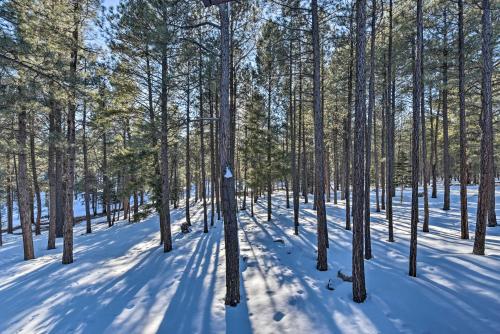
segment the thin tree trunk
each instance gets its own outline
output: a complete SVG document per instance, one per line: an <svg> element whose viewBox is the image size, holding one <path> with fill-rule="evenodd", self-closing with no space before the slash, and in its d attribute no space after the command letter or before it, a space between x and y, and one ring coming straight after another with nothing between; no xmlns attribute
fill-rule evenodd
<svg viewBox="0 0 500 334"><path fill-rule="evenodd" d="M91 219L90 206L90 189L89 185L90 179L88 167L88 159L87 136L86 132L87 126L87 107L86 98L83 101L83 107L82 130L82 146L83 156L84 180L83 178L84 186L84 198L85 206L86 228L86 234L92 233Z"/></svg>
<svg viewBox="0 0 500 334"><path fill-rule="evenodd" d="M35 138L34 134L35 130L34 121L34 116L35 118L34 112L31 112L30 123L30 148L31 168L32 172L33 184L36 200L37 211L35 223L35 234L40 236L41 232L41 215L42 207L40 191L40 186L39 186L37 170L36 165L35 142Z"/></svg>
<svg viewBox="0 0 500 334"><path fill-rule="evenodd" d="M62 149L61 145L57 143L63 142L62 130L61 126L62 126L62 109L59 101L55 101L55 120L54 118L55 125L55 167L54 165L55 173L55 191L56 197L55 201L56 211L56 219L55 234L57 238L63 237L64 213L64 195L63 174L63 170L64 161Z"/></svg>
<svg viewBox="0 0 500 334"><path fill-rule="evenodd" d="M447 9L445 9L443 15L444 22L443 43L443 52L442 75L442 95L443 103L442 107L443 125L443 170L444 192L443 210L450 210L450 182L451 178L450 165L449 144L448 123L448 64L447 60L448 54L448 45L447 31L448 27L447 18Z"/></svg>
<svg viewBox="0 0 500 334"><path fill-rule="evenodd" d="M421 104L422 74L422 69L423 33L422 0L417 0L417 11L416 20L417 26L416 43L414 46L413 82L413 113L412 146L412 194L411 217L411 230L410 245L409 268L409 276L416 277L417 273L417 233L419 217L418 210L418 188L420 171L419 166L419 141Z"/></svg>
<svg viewBox="0 0 500 334"><path fill-rule="evenodd" d="M103 172L102 170L103 178L103 202L104 200L103 207L105 208L108 225L108 227L112 227L111 212L110 183L108 175L107 164L107 139L106 130L104 129L102 137L103 145L103 162L102 166Z"/></svg>
<svg viewBox="0 0 500 334"><path fill-rule="evenodd" d="M163 247L164 252L170 252L172 249L172 243L170 219L170 209L169 204L170 196L169 173L169 163L168 158L169 153L168 140L168 120L167 97L167 54L165 48L163 46L161 65L161 154L160 152L161 160L161 188L162 192L161 201L161 208L160 213L163 217Z"/></svg>
<svg viewBox="0 0 500 334"><path fill-rule="evenodd" d="M353 23L354 7L352 7L350 15L350 59L349 66L348 89L347 115L344 124L344 193L346 213L345 214L345 230L351 230L351 224L350 219L351 219L350 196L350 181L351 149L351 128L352 92L353 70L354 48L354 42L353 33L354 35Z"/></svg>
<svg viewBox="0 0 500 334"><path fill-rule="evenodd" d="M419 94L420 102L420 116L421 126L422 146L421 150L422 160L423 190L424 210L423 232L429 232L429 198L428 190L429 178L428 168L427 151L427 142L425 110L425 98L424 75L424 53L423 30L423 21L422 23L422 39L420 42L420 63L420 90Z"/></svg>
<svg viewBox="0 0 500 334"><path fill-rule="evenodd" d="M464 43L463 20L463 0L458 0L458 52L459 82L459 104L460 126L460 193L461 215L461 239L469 239L468 221L467 198L467 143L466 134L467 130L466 125L465 102L464 75Z"/></svg>
<svg viewBox="0 0 500 334"><path fill-rule="evenodd" d="M372 14L371 27L370 50L370 67L369 90L368 107L367 124L365 124L365 165L364 202L364 211L365 227L364 231L365 245L365 259L371 259L372 257L371 247L370 220L370 190L371 180L370 176L371 170L371 140L372 118L374 113L375 101L375 87L374 89L375 81L375 48L376 26L376 0L372 0Z"/></svg>
<svg viewBox="0 0 500 334"><path fill-rule="evenodd" d="M272 85L271 78L271 71L269 74L267 92L268 96L267 115L267 221L271 221L272 217L272 197L271 199L272 191L272 185L271 172L272 168L271 166L272 162L271 157L271 92L272 94L271 85ZM270 72L273 66L271 62L270 67Z"/></svg>
<svg viewBox="0 0 500 334"><path fill-rule="evenodd" d="M191 183L190 150L191 150L190 143L190 82L190 64L188 60L187 83L186 93L187 95L186 124L186 154L185 173L186 183L185 206L185 217L187 225L191 227L190 212L190 203L191 187Z"/></svg>
<svg viewBox="0 0 500 334"><path fill-rule="evenodd" d="M204 229L204 233L208 233L208 216L207 212L206 187L206 180L205 157L205 153L204 130L204 123L203 116L204 118L203 101L203 86L202 69L203 63L201 51L201 47L199 50L199 101L200 125L200 154L201 176L201 187L203 207L203 215Z"/></svg>
<svg viewBox="0 0 500 334"><path fill-rule="evenodd" d="M394 85L391 89L392 75L392 46L393 38L392 34L393 20L393 1L390 0L389 11L389 38L388 59L387 82L388 88L387 97L388 101L386 111L386 128L387 134L386 143L387 147L386 152L387 156L386 161L386 171L387 175L386 180L386 217L388 221L388 227L389 241L394 242L393 225L393 209L392 200L394 188L393 176L394 154L394 114L391 106L394 102L392 98L394 94Z"/></svg>
<svg viewBox="0 0 500 334"><path fill-rule="evenodd" d="M7 193L7 233L9 234L13 234L13 197L12 176L12 171L10 163L11 162L11 158L10 154L7 154L7 185L6 189Z"/></svg>
<svg viewBox="0 0 500 334"><path fill-rule="evenodd" d="M215 153L214 124L213 120L210 123L210 168L211 184L210 188L211 198L211 216L210 225L214 227L215 205L215 189L217 184L216 171L215 157ZM208 89L209 99L210 117L212 120L214 117L214 109L212 97L212 88L211 69L209 69L209 76Z"/></svg>

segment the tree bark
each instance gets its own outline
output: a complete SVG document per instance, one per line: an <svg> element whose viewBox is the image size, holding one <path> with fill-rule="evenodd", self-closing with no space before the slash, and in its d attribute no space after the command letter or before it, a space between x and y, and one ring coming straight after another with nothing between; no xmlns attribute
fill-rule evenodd
<svg viewBox="0 0 500 334"><path fill-rule="evenodd" d="M393 32L393 1L390 0L389 9L389 37L388 58L387 81L387 92L386 125L387 138L386 139L386 188L386 217L388 221L388 226L389 242L394 242L393 225L393 207L392 203L394 182L393 183L394 147L393 141L394 139L394 114L392 108L392 95L394 95L394 87L391 88L392 76L392 64L393 58L392 54Z"/></svg>
<svg viewBox="0 0 500 334"><path fill-rule="evenodd" d="M29 260L35 258L32 234L31 225L31 217L29 193L29 185L27 171L26 143L27 133L26 127L27 119L27 113L25 108L21 105L21 109L18 113L18 132L17 136L18 154L18 194L19 214L22 231L23 241L24 260Z"/></svg>
<svg viewBox="0 0 500 334"><path fill-rule="evenodd" d="M324 133L323 116L321 108L320 83L320 42L318 16L318 9L317 0L311 0L312 18L312 27L313 59L314 66L313 77L313 104L315 136L315 193L317 224L317 241L318 245L317 268L320 271L325 271L328 269L327 258L327 236L324 184L325 186L324 177Z"/></svg>
<svg viewBox="0 0 500 334"><path fill-rule="evenodd" d="M7 184L6 188L7 194L7 233L9 234L13 234L13 202L12 171L10 163L11 161L11 155L7 153Z"/></svg>
<svg viewBox="0 0 500 334"><path fill-rule="evenodd" d="M200 124L200 156L201 178L201 187L203 207L203 213L204 233L208 233L208 216L207 212L206 185L205 153L204 130L204 123L203 116L204 118L203 101L203 88L202 65L203 67L202 51L200 47L199 52L199 89L199 102Z"/></svg>
<svg viewBox="0 0 500 334"><path fill-rule="evenodd" d="M160 155L161 161L161 188L162 192L161 201L161 208L160 213L163 217L163 222L162 226L163 232L163 245L164 252L170 252L172 249L172 243L170 217L170 208L169 204L170 198L169 171L169 165L168 128L168 120L167 97L167 70L168 72L167 54L164 46L162 51L161 70L161 151Z"/></svg>
<svg viewBox="0 0 500 334"><path fill-rule="evenodd" d="M272 178L271 171L272 169L271 147L271 99L272 94L271 69L274 67L271 61L269 68L269 74L267 92L268 97L267 114L267 176L267 221L271 221L272 217Z"/></svg>
<svg viewBox="0 0 500 334"><path fill-rule="evenodd" d="M344 189L345 207L346 211L345 216L345 230L351 230L351 224L350 219L351 219L350 196L350 187L351 143L351 126L352 118L351 114L352 106L352 92L353 70L354 48L354 42L353 33L354 35L353 22L354 9L352 7L350 17L350 58L349 67L348 90L347 114L344 123Z"/></svg>
<svg viewBox="0 0 500 334"><path fill-rule="evenodd" d="M363 227L364 223L363 208L365 203L364 198L364 163L366 108L365 102L366 98L365 67L366 39L366 0L356 0L356 67L355 100L354 154L353 175L353 228L352 269L353 283L352 288L353 296L353 300L358 303L362 303L366 298L365 280L363 250Z"/></svg>
<svg viewBox="0 0 500 334"><path fill-rule="evenodd" d="M186 122L186 154L185 173L186 183L185 206L185 217L187 225L191 227L190 212L190 203L191 187L191 183L190 150L191 150L190 143L190 103L191 105L190 98L190 64L188 60L187 85L186 91L187 97Z"/></svg>
<svg viewBox="0 0 500 334"><path fill-rule="evenodd" d="M296 130L296 100L295 91L293 87L293 41L290 39L289 50L289 92L290 124L291 150L290 154L291 164L292 187L293 207L294 219L293 217L294 225L294 234L299 235L299 180L297 166L297 156L296 151L297 147Z"/></svg>
<svg viewBox="0 0 500 334"><path fill-rule="evenodd" d="M73 0L73 20L74 27L72 35L72 46L71 55L70 74L71 86L70 99L68 104L67 127L67 153L65 180L65 207L63 253L62 264L69 264L73 262L73 231L74 219L73 200L74 190L76 147L76 134L75 124L76 120L77 78L77 73L79 41L79 26L80 22L79 11L79 0Z"/></svg>
<svg viewBox="0 0 500 334"><path fill-rule="evenodd" d="M423 39L423 17L422 0L417 0L417 12L416 19L417 27L416 42L414 46L413 84L413 113L412 146L412 193L411 216L411 230L410 245L409 268L409 276L416 277L417 273L417 233L419 217L418 212L418 190L420 170L419 167L419 141L421 102L422 76L422 61Z"/></svg>
<svg viewBox="0 0 500 334"><path fill-rule="evenodd" d="M370 227L370 190L371 180L370 176L371 170L371 140L372 116L374 112L375 100L375 48L376 26L376 0L372 0L371 34L370 43L370 65L369 90L367 124L365 124L365 168L364 199L364 219L365 227L364 231L365 247L365 259L372 259Z"/></svg>
<svg viewBox="0 0 500 334"><path fill-rule="evenodd" d="M224 234L226 257L226 288L225 305L236 306L240 301L239 276L239 253L238 228L236 214L236 207L235 186L233 174L233 162L231 158L231 118L229 100L229 76L230 66L229 17L228 12L229 8L229 4L219 4L221 33L221 72L220 95L220 149L221 185L222 209L224 220Z"/></svg>
<svg viewBox="0 0 500 334"><path fill-rule="evenodd" d="M493 140L493 123L492 100L492 59L491 42L492 34L490 0L482 0L482 64L482 69L481 120L482 136L481 140L480 171L481 171L479 188L475 235L473 253L477 255L484 255L485 251L485 244L486 228L491 202L491 196L494 196L494 189L491 189L492 185L491 179L494 177L493 172L493 148L490 144Z"/></svg>
<svg viewBox="0 0 500 334"><path fill-rule="evenodd" d="M37 170L36 165L35 142L35 138L34 133L35 132L34 121L35 116L32 110L30 117L30 150L31 166L33 182L33 186L35 194L37 211L35 223L35 234L40 236L41 232L41 215L42 207L40 191L40 186L39 186Z"/></svg>
<svg viewBox="0 0 500 334"><path fill-rule="evenodd" d="M450 168L449 142L448 125L448 64L447 60L448 54L448 37L447 9L445 9L443 15L444 22L443 41L442 85L442 95L443 103L442 107L443 127L443 170L444 192L443 210L450 210L450 181L451 177Z"/></svg>
<svg viewBox="0 0 500 334"><path fill-rule="evenodd" d="M464 73L464 43L463 20L463 0L458 0L458 61L459 73L458 77L459 83L459 106L460 128L460 194L461 216L461 239L469 239L468 220L467 197L467 140L466 135L467 129L466 125L465 102Z"/></svg>

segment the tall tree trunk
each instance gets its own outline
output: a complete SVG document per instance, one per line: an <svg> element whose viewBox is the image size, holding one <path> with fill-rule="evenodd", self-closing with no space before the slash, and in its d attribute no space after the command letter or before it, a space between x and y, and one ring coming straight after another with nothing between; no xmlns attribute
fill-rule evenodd
<svg viewBox="0 0 500 334"><path fill-rule="evenodd" d="M325 271L328 269L327 258L327 237L328 239L326 224L325 196L324 167L324 133L323 114L321 109L320 74L320 40L318 17L318 9L317 0L311 0L312 18L312 31L313 53L313 62L314 66L313 77L313 100L315 147L315 195L317 222L317 245L318 249L317 262L317 269L320 271Z"/></svg>
<svg viewBox="0 0 500 334"><path fill-rule="evenodd" d="M444 22L443 41L442 85L442 95L443 103L442 107L443 125L443 169L444 191L444 195L443 210L450 210L450 183L451 179L450 164L449 145L448 122L448 59L447 61L448 53L448 39L447 34L448 30L447 15L447 9L445 9L443 15Z"/></svg>
<svg viewBox="0 0 500 334"><path fill-rule="evenodd" d="M79 26L80 22L79 11L79 0L73 0L73 19L74 29L72 35L73 39L72 44L70 72L71 87L70 98L68 105L67 126L67 154L65 180L66 189L65 204L65 215L63 251L62 264L69 264L73 262L73 231L74 219L73 200L74 190L76 143L75 128L77 88L77 74L79 39Z"/></svg>
<svg viewBox="0 0 500 334"><path fill-rule="evenodd" d="M351 160L351 126L352 118L351 114L352 110L352 91L353 71L354 49L354 41L353 34L354 36L353 22L354 8L352 6L350 16L350 59L349 66L348 87L348 91L347 114L344 123L344 193L346 213L345 214L345 226L346 230L351 230L351 224L350 219L351 219L350 196L350 178L351 174L350 170Z"/></svg>
<svg viewBox="0 0 500 334"><path fill-rule="evenodd" d="M377 130L376 123L377 119L376 114L376 108L375 110L374 108L372 117L373 131L373 139L374 143L373 143L374 165L375 187L376 203L376 212L380 212L381 211L380 206L380 185L379 164L379 160L377 140ZM382 107L383 109L383 105L382 103Z"/></svg>
<svg viewBox="0 0 500 334"><path fill-rule="evenodd" d="M438 107L437 112L434 123L434 127L433 148L433 156L431 169L432 175L432 193L431 198L437 198L437 172L438 154L437 145L439 130L439 121L441 105L441 99L439 96L438 103ZM432 90L429 90L429 95L432 102ZM432 114L432 103L430 103L430 110Z"/></svg>
<svg viewBox="0 0 500 334"><path fill-rule="evenodd" d="M297 235L299 234L299 175L296 152L297 144L296 146L297 140L296 136L297 132L296 111L297 111L295 91L294 89L290 102L291 114L291 161L293 202L294 222L294 234ZM293 48L290 48L290 90L292 90L293 82L293 70L291 53ZM293 44L290 42L290 46Z"/></svg>
<svg viewBox="0 0 500 334"><path fill-rule="evenodd" d="M352 288L353 296L353 300L358 303L362 303L366 298L363 250L363 227L364 219L363 215L364 197L364 157L366 110L365 100L366 96L365 69L366 37L366 0L356 0L356 67L355 100L354 154L353 177L353 220L352 277L353 283Z"/></svg>
<svg viewBox="0 0 500 334"><path fill-rule="evenodd" d="M491 189L492 185L491 179L494 178L493 171L493 148L490 144L493 140L493 123L492 100L492 59L491 42L492 34L490 0L482 0L482 69L481 120L480 124L482 129L480 171L481 171L479 188L475 235L473 253L477 255L484 255L485 247L486 226L490 209L491 201L491 196L494 196L494 189Z"/></svg>
<svg viewBox="0 0 500 334"><path fill-rule="evenodd" d="M103 162L102 166L103 182L103 207L105 210L108 224L108 228L112 226L111 213L111 197L110 192L111 190L107 167L107 140L106 129L104 129L102 137L103 145Z"/></svg>
<svg viewBox="0 0 500 334"><path fill-rule="evenodd" d="M7 155L7 184L6 188L7 194L7 233L9 234L13 234L13 198L12 175L12 171L10 163L11 161L11 157L9 153Z"/></svg>
<svg viewBox="0 0 500 334"><path fill-rule="evenodd" d="M374 112L375 100L375 54L376 21L376 0L372 0L371 36L370 41L370 67L369 90L367 124L365 124L365 163L364 204L364 215L365 223L364 235L365 241L365 259L372 259L371 245L370 222L370 190L371 180L370 176L371 170L371 140L372 116Z"/></svg>
<svg viewBox="0 0 500 334"><path fill-rule="evenodd" d="M388 89L387 93L386 124L386 130L387 134L386 143L387 146L386 151L387 156L386 161L386 217L388 221L388 227L389 241L394 242L393 225L393 207L392 202L394 187L394 176L393 172L394 158L394 134L395 130L393 125L395 116L391 104L395 104L392 98L394 94L394 85L391 89L392 75L392 64L393 58L392 54L393 32L393 1L390 0L389 9L389 37L388 58L387 81Z"/></svg>
<svg viewBox="0 0 500 334"><path fill-rule="evenodd" d="M416 277L417 271L417 233L419 216L418 213L418 187L420 170L419 167L419 140L421 104L422 74L423 29L423 17L422 0L417 0L417 9L416 22L417 26L416 43L414 44L413 73L413 113L412 146L412 193L411 216L411 230L410 245L409 268L409 276Z"/></svg>
<svg viewBox="0 0 500 334"><path fill-rule="evenodd" d="M162 192L161 201L161 208L160 213L163 217L163 240L164 252L170 252L172 249L172 243L170 219L170 209L169 204L170 198L168 154L169 156L168 139L168 119L167 96L167 54L165 48L163 46L161 65L161 151L160 155L161 159L161 188Z"/></svg>
<svg viewBox="0 0 500 334"><path fill-rule="evenodd" d="M188 60L187 83L186 93L187 95L186 124L186 154L185 173L186 183L185 206L185 217L187 225L191 227L190 212L190 203L191 187L191 183L190 150L191 150L190 143L190 103L190 64Z"/></svg>
<svg viewBox="0 0 500 334"><path fill-rule="evenodd" d="M422 39L420 45L420 62L421 60L420 69L420 90L419 94L420 102L420 116L421 126L422 146L421 150L422 160L423 190L424 210L424 214L423 231L428 233L429 229L429 206L428 193L429 175L428 171L427 148L427 142L425 110L425 98L424 75L424 53L423 30L423 21L422 23Z"/></svg>
<svg viewBox="0 0 500 334"><path fill-rule="evenodd" d="M458 46L459 88L459 104L460 126L460 193L461 215L461 239L469 239L468 220L467 197L467 143L466 134L467 130L466 125L465 102L464 73L464 43L463 20L463 0L458 0Z"/></svg>
<svg viewBox="0 0 500 334"><path fill-rule="evenodd" d="M235 306L240 302L239 279L239 253L238 228L236 214L236 207L235 186L233 174L233 162L231 159L231 120L229 100L230 43L229 40L229 16L228 14L229 4L219 4L221 27L221 71L220 94L220 162L222 181L221 191L222 203L222 210L224 218L224 235L226 255L226 291L225 304Z"/></svg>
<svg viewBox="0 0 500 334"><path fill-rule="evenodd" d="M64 215L64 203L65 205L64 196L63 171L64 162L63 151L60 143L63 142L62 127L62 109L59 101L55 101L55 120L54 118L55 125L55 167L54 165L55 173L55 191L56 197L55 201L56 211L56 221L55 234L57 238L63 237Z"/></svg>
<svg viewBox="0 0 500 334"><path fill-rule="evenodd" d="M389 99L387 95L388 91L387 82L388 77L387 72L386 56L384 51L384 58L383 56L384 64L383 63L384 70L384 74L383 95L382 93L383 101L381 111L381 157L380 168L381 190L381 211L386 209L385 202L386 194L385 196L386 186L386 168L387 156L386 152L387 144L387 139L386 112L388 109L387 104Z"/></svg>
<svg viewBox="0 0 500 334"><path fill-rule="evenodd" d="M203 101L203 85L202 68L203 64L202 55L202 51L200 47L199 52L199 102L200 124L200 154L201 176L201 187L203 207L203 215L204 229L204 233L208 233L208 217L207 213L206 186L205 154L204 129L204 123L203 116L204 118Z"/></svg>
<svg viewBox="0 0 500 334"><path fill-rule="evenodd" d="M35 234L40 236L41 232L41 215L42 207L40 191L40 186L39 186L37 170L36 165L35 142L35 137L34 135L35 131L34 120L35 116L32 110L30 117L30 150L31 166L33 182L33 186L36 198L36 203L37 211L35 223Z"/></svg>
<svg viewBox="0 0 500 334"><path fill-rule="evenodd" d="M272 163L271 156L271 103L272 91L271 72L269 74L267 92L268 96L267 125L267 221L271 221L272 217L272 203L271 199L272 189L272 179L271 172L272 168L271 165ZM270 72L273 66L271 62L270 67Z"/></svg>
<svg viewBox="0 0 500 334"><path fill-rule="evenodd" d="M215 153L214 122L214 111L212 91L212 87L211 68L209 68L209 75L208 90L209 98L210 118L212 119L210 123L210 168L211 184L210 188L211 198L211 218L210 225L214 227L215 213L215 189L217 186L216 168L215 157Z"/></svg>
<svg viewBox="0 0 500 334"><path fill-rule="evenodd" d="M49 137L48 160L49 195L49 220L48 243L47 249L55 249L56 230L57 220L56 221L57 213L56 207L57 205L57 194L55 166L56 160L56 153L55 140L56 130L55 123L56 103L53 95L51 92L50 99L49 126Z"/></svg>
<svg viewBox="0 0 500 334"><path fill-rule="evenodd" d="M308 188L307 165L306 139L305 132L305 112L303 106L303 68L301 52L302 52L301 41L301 36L299 35L299 92L299 113L301 130L300 130L301 150L301 159L302 185L302 194L304 198L304 203L308 204Z"/></svg>
<svg viewBox="0 0 500 334"><path fill-rule="evenodd" d="M31 217L29 193L29 185L27 171L26 143L27 133L26 125L27 121L27 113L25 108L21 105L21 109L18 114L18 132L17 136L18 156L18 198L19 214L22 231L23 240L24 260L29 260L35 258L32 234L31 225Z"/></svg>
<svg viewBox="0 0 500 334"><path fill-rule="evenodd" d="M83 104L82 132L82 142L84 177L83 181L84 183L84 196L85 208L86 230L87 235L92 232L91 222L90 203L90 189L89 185L90 179L88 167L88 159L87 136L86 132L87 126L87 102L84 97Z"/></svg>

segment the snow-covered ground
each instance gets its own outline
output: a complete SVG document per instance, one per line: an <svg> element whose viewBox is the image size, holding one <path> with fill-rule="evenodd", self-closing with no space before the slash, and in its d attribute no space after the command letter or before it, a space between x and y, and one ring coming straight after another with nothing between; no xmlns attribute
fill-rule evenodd
<svg viewBox="0 0 500 334"><path fill-rule="evenodd" d="M56 250L46 251L46 235L35 237L36 260L22 262L21 236L5 236L5 244L0 250L0 333L178 333L388 333L400 332L415 333L496 333L500 327L500 227L487 228L486 256L472 256L477 188L469 188L469 211L471 240L460 240L459 187L452 186L452 209L447 212L442 211L442 189L438 199L431 199L431 233L418 232L418 278L408 277L410 192L406 190L403 204L399 205L399 190L394 201L395 243L387 243L387 225L384 219L385 214L372 212L372 243L374 259L365 262L368 298L362 305L352 302L351 284L337 278L337 270L351 274L351 232L344 230L343 200L337 205L327 204L329 235L328 272L318 272L315 268L316 223L311 204L301 205L300 236L293 236L292 210L285 208L284 193L275 193L273 203L274 220L267 223L264 201L256 205L254 219L245 211L239 213L240 228L239 232L241 256L241 304L235 308L224 306L225 282L225 265L223 227L220 221L206 234L202 233L202 212L199 204L193 207L195 225L191 234L180 234L180 224L183 220L183 207L172 212L174 251L165 255L159 245L158 218L154 215L140 223L132 224L121 222L110 228L100 219L96 220L93 235L84 235L83 226L77 225L75 235L75 263L64 266L60 264L62 244L59 239ZM500 218L500 187L496 187L497 214ZM329 279L336 290L325 289Z"/></svg>

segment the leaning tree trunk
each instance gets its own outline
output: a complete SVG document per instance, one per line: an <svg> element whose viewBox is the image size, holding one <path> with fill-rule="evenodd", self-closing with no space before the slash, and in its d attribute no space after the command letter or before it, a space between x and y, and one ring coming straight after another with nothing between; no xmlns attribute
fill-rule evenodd
<svg viewBox="0 0 500 334"><path fill-rule="evenodd" d="M318 246L317 267L318 271L325 271L328 269L327 260L327 237L326 218L324 186L324 160L324 134L323 115L321 109L320 84L320 47L319 34L318 11L317 0L311 0L312 16L312 27L313 59L314 66L313 77L313 100L315 147L315 197L316 205Z"/></svg>
<svg viewBox="0 0 500 334"><path fill-rule="evenodd" d="M492 101L492 86L491 82L492 76L492 63L491 42L492 34L490 6L489 0L482 0L482 7L483 11L482 16L482 89L481 100L482 104L481 119L482 136L481 141L480 172L481 170L478 200L478 207L476 219L476 226L473 253L477 255L484 255L485 247L486 226L491 202L490 196L494 195L494 189L491 189L492 185L491 179L494 177L493 172L493 153L490 144L493 140L493 124Z"/></svg>
<svg viewBox="0 0 500 334"><path fill-rule="evenodd" d="M467 197L467 147L466 130L465 98L464 75L464 43L463 20L463 0L458 0L458 45L459 89L459 104L460 126L460 193L461 215L461 239L469 239L468 220Z"/></svg>
<svg viewBox="0 0 500 334"><path fill-rule="evenodd" d="M219 4L221 26L221 71L220 94L220 150L219 154L221 173L221 186L222 208L224 220L224 235L226 255L226 288L225 305L236 306L240 301L239 278L239 253L238 228L236 214L236 208L235 185L233 174L233 162L231 158L231 119L229 101L229 80L230 62L229 55L230 51L229 34L229 16L228 14L229 4Z"/></svg>
<svg viewBox="0 0 500 334"><path fill-rule="evenodd" d="M363 208L365 203L364 198L364 162L366 110L365 102L366 98L365 68L366 38L366 0L356 0L356 67L355 100L354 153L353 176L353 223L352 276L353 286L352 284L353 300L358 303L362 303L366 298L365 280L363 250L363 227L364 223Z"/></svg>

